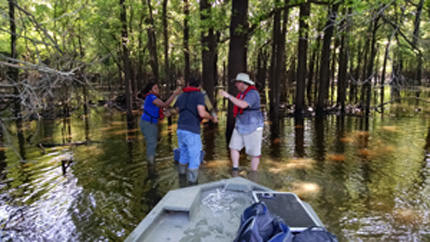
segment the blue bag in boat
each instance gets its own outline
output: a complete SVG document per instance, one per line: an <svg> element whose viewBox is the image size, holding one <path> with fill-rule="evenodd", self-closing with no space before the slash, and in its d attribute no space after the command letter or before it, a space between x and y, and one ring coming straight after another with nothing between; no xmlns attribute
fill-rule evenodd
<svg viewBox="0 0 430 242"><path fill-rule="evenodd" d="M293 237L289 227L278 218L272 215L268 208L263 202L259 202L252 205L245 210L241 217L241 221L240 226L238 233L234 242L291 242Z"/></svg>
<svg viewBox="0 0 430 242"><path fill-rule="evenodd" d="M308 228L300 233L295 235L293 241L294 242L306 242L310 241L315 242L338 242L338 240L336 236L329 232L323 227L319 226L313 226Z"/></svg>

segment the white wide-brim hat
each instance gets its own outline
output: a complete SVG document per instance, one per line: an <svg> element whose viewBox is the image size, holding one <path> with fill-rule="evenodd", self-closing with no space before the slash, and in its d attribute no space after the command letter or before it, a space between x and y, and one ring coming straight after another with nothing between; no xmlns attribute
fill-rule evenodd
<svg viewBox="0 0 430 242"><path fill-rule="evenodd" d="M255 85L255 83L251 80L250 79L249 75L245 73L238 73L235 79L230 80L233 81L240 81L246 83L250 85Z"/></svg>

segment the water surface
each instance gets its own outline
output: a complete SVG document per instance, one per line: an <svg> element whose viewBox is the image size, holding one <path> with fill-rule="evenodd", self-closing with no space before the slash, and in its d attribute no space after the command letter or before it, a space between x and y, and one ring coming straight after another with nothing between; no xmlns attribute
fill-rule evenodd
<svg viewBox="0 0 430 242"><path fill-rule="evenodd" d="M225 141L225 115L220 115L220 123L216 126L203 125L202 138L206 153L205 161L200 170L199 184L239 175L278 191L293 191L312 206L328 229L342 241L430 241L429 210L430 201L429 180L430 152L429 117L427 112L405 112L400 108L387 111L384 116L376 112L371 118L328 116L322 119L308 118L301 120L286 118L281 121L281 137L272 141L269 121L265 126L261 165L258 173L250 173L250 163L245 155L241 156L241 171L237 174L232 174L229 156ZM15 123L10 123L8 135L3 135L0 147L0 221L1 237L3 241L122 241L169 190L176 189L185 185L178 177L172 151L177 146L176 125L168 126L165 120L160 125L159 146L155 165L148 165L145 159L145 141L136 125L127 125L124 113L94 107L88 116L77 113L71 118L27 123L23 124L23 135L18 137Z"/></svg>

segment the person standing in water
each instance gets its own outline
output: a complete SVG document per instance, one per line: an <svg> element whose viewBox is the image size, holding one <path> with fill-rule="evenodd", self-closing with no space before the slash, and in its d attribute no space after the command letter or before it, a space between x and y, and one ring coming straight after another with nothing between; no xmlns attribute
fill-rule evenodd
<svg viewBox="0 0 430 242"><path fill-rule="evenodd" d="M178 96L181 92L180 88L176 89L170 97L164 102L159 98L160 91L158 84L152 82L148 83L142 91L143 95L145 95L145 99L143 107L143 113L139 122L140 129L145 138L147 147L146 152L147 161L152 164L154 164L157 145L158 137L158 121L163 118L163 109L169 106L176 96Z"/></svg>
<svg viewBox="0 0 430 242"><path fill-rule="evenodd" d="M198 177L198 171L200 164L200 156L202 148L200 133L200 127L201 119L208 119L217 124L218 120L217 117L210 114L206 111L205 104L205 99L203 94L200 90L200 80L192 78L188 79L188 86L182 89L183 93L178 97L175 106L179 113L177 133L178 143L180 153L179 164L179 172L181 176L187 174L188 183L196 185Z"/></svg>
<svg viewBox="0 0 430 242"><path fill-rule="evenodd" d="M226 98L235 105L234 107L233 114L236 119L235 127L229 144L231 158L233 165L233 172L239 169L239 162L240 152L244 147L246 152L251 158L251 171L257 171L260 162L262 138L264 123L264 118L260 108L261 104L260 99L260 95L255 87L255 83L251 80L248 74L244 73L238 73L235 79L231 80L235 82L235 85L239 92L236 98L223 90L218 93Z"/></svg>

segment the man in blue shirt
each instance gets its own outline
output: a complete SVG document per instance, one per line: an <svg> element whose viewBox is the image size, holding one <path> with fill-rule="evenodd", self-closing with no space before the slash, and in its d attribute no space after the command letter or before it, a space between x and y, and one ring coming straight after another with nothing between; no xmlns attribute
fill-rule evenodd
<svg viewBox="0 0 430 242"><path fill-rule="evenodd" d="M261 105L260 100L260 95L255 87L255 83L251 81L249 75L245 73L239 73L234 80L237 89L241 92L235 97L226 92L221 89L220 94L231 101L235 105L233 112L236 118L236 122L230 142L229 147L234 170L238 170L240 152L245 146L245 151L251 158L251 170L256 171L259 165L261 153L262 135L264 124L264 118L260 108Z"/></svg>
<svg viewBox="0 0 430 242"><path fill-rule="evenodd" d="M200 92L200 80L192 78L188 81L188 86L182 89L183 93L178 98L175 105L179 113L177 134L180 153L179 166L183 167L188 165L187 178L189 182L193 184L197 183L198 175L198 170L200 163L200 155L202 147L200 135L200 121L204 118L208 119L215 123L218 122L217 118L208 113L205 108L205 102L203 93ZM180 173L185 173L185 169L180 169Z"/></svg>

